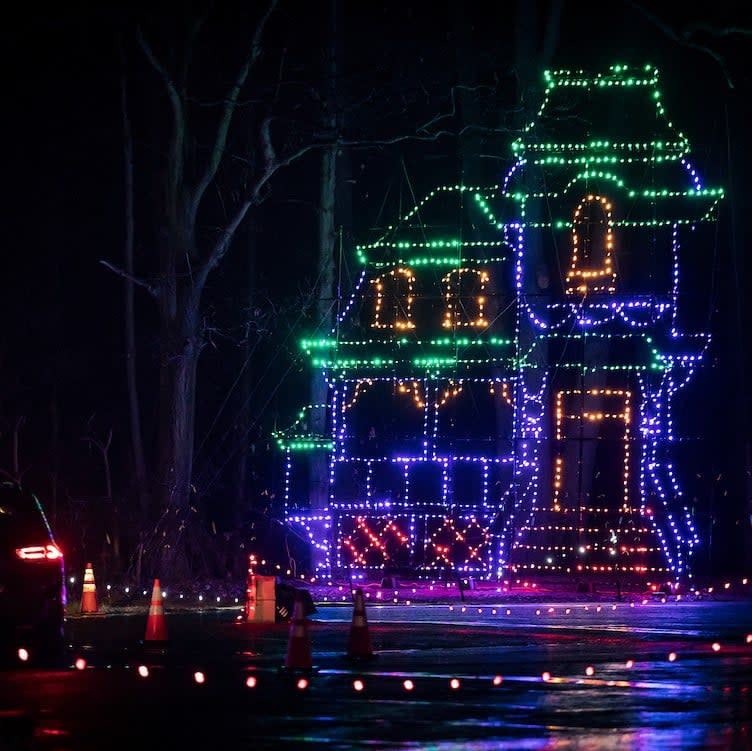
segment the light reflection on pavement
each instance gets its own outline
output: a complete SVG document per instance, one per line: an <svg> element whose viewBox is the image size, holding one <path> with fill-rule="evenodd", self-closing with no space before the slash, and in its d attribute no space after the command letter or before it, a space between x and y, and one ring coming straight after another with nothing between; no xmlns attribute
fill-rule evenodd
<svg viewBox="0 0 752 751"><path fill-rule="evenodd" d="M139 616L70 621L71 659L85 654L86 670L35 671L15 668L0 675L0 741L0 748L60 751L78 749L222 748L228 743L254 749L479 749L750 749L752 646L745 641L752 625L752 602L728 603L652 603L631 608L626 602L597 608L580 603L490 604L474 607L367 605L368 624L377 659L358 665L343 659L352 610L344 605L321 606L310 619L309 634L314 665L304 689L298 688L293 675L280 674L288 643L288 624L238 624L233 610L170 615L170 642L159 650L141 643L144 620ZM197 669L207 676L203 685L191 679ZM137 673L141 663L150 666L145 679Z"/></svg>

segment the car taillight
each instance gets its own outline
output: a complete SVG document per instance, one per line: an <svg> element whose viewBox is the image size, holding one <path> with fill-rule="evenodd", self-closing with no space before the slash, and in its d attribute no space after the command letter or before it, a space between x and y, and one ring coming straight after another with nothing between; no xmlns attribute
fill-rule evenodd
<svg viewBox="0 0 752 751"><path fill-rule="evenodd" d="M49 544L42 546L32 546L15 549L17 557L23 560L46 560L53 561L61 559L63 556L62 552L55 544Z"/></svg>

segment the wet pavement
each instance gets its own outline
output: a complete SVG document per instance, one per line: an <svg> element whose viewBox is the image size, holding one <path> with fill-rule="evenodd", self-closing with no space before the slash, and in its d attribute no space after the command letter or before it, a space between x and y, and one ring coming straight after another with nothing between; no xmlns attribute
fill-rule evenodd
<svg viewBox="0 0 752 751"><path fill-rule="evenodd" d="M161 646L143 642L145 613L114 613L68 619L69 654L62 669L44 671L21 665L0 673L0 749L139 749L164 748L335 749L745 749L752 748L752 601L632 600L628 602L512 602L494 601L444 604L367 604L367 627L375 659L355 662L346 655L353 614L352 606L319 603L303 629L314 669L282 671L291 637L289 624L257 624L238 620L239 607L167 612L168 642Z"/></svg>

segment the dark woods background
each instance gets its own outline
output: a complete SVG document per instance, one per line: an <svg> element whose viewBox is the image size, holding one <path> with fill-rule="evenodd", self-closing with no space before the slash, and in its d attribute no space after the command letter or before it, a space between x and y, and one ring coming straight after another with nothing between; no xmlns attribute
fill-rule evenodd
<svg viewBox="0 0 752 751"><path fill-rule="evenodd" d="M220 577L243 573L234 552L254 549L282 559L295 543L280 525L281 458L271 432L290 424L310 398L310 372L297 344L301 337L324 332L321 312L336 306L337 289L345 298L357 275L353 245L367 240L433 187L444 183L491 184L499 182L509 164L509 145L531 102L542 66L604 69L615 62L658 64L668 112L693 145L693 160L707 185L723 185L728 191L712 246L689 262L704 280L703 288L687 289L685 303L701 310L715 339L707 364L677 401L677 426L684 466L677 468L705 545L694 561L701 574L749 571L749 335L746 207L750 205L747 103L750 93L749 24L736 3L715 3L693 18L691 9L669 15L660 3L495 3L386 2L374 4L280 0L261 39L262 54L242 90L222 161L202 204L197 231L204 242L217 238L264 162L260 123L274 113L274 144L283 156L314 146L274 174L237 230L225 258L209 276L200 307L203 345L197 372L194 456L190 502L208 534L207 553L193 573ZM49 10L21 9L2 32L5 151L4 273L0 282L0 470L38 492L51 512L73 571L93 559L101 576L134 575L134 554L144 522L135 475L127 398L124 280L99 261L123 268L125 234L124 141L121 81L124 75L134 151L134 276L155 283L166 241L163 202L172 114L163 83L138 42L138 28L158 59L177 76L184 70L190 126L197 139L185 172L193 183L209 155L222 103L245 56L266 3L144 7L79 3ZM153 484L159 452L159 320L154 299L135 287L136 363L147 471ZM335 197L334 294L322 290L319 235L322 147L339 139ZM204 20L191 43L190 30L198 17Z"/></svg>

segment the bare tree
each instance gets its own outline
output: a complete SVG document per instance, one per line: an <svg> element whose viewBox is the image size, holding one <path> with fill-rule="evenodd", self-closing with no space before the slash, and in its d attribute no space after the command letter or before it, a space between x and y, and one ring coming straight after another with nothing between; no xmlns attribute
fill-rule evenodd
<svg viewBox="0 0 752 751"><path fill-rule="evenodd" d="M128 266L128 249L125 269L105 259L100 262L128 282L145 290L156 302L159 321L159 431L157 471L153 487L158 533L150 538L154 541L147 552L147 574L169 571L174 577L190 573L189 534L196 509L191 502L197 366L209 330L202 314L202 301L209 276L221 265L243 220L253 208L262 203L274 175L320 144L312 142L278 147L275 130L277 123L271 110L258 105L250 118L246 111L243 126L256 128L257 155L242 159L246 169L232 192L234 199L223 224L210 232L204 230L204 210L222 167L235 158L227 149L230 130L240 108L239 98L264 53L264 37L278 0L271 1L258 20L230 88L221 99L208 154L201 159L200 140L205 134L198 132L192 110L194 102L187 90L187 75L193 44L204 19L197 19L190 31L181 62L169 65L158 56L142 29L136 29L138 47L161 84L163 95L169 103L170 129L167 139L161 210L162 224L157 273L150 277L136 275Z"/></svg>

